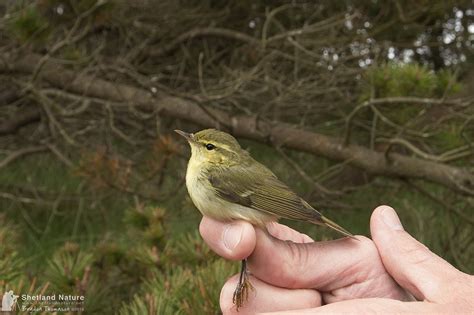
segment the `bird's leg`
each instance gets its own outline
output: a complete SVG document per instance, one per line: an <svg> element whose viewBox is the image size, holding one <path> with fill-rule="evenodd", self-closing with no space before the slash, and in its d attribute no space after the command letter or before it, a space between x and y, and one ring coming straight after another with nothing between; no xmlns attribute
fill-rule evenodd
<svg viewBox="0 0 474 315"><path fill-rule="evenodd" d="M254 289L250 282L249 277L249 275L247 267L247 259L242 260L242 261L240 274L239 281L233 295L233 302L236 306L237 310L247 301L248 297L249 290L253 290Z"/></svg>

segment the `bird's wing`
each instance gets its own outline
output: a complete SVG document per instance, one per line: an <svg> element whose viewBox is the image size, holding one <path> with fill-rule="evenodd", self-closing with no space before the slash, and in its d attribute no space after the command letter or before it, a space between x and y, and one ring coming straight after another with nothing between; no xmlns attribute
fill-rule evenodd
<svg viewBox="0 0 474 315"><path fill-rule="evenodd" d="M315 222L321 222L322 215L301 198L293 192L283 183L268 169L262 165L255 162L249 165L236 165L229 168L224 171L215 169L208 174L209 181L216 191L219 196L227 201L268 213L278 217L296 220L307 220Z"/></svg>

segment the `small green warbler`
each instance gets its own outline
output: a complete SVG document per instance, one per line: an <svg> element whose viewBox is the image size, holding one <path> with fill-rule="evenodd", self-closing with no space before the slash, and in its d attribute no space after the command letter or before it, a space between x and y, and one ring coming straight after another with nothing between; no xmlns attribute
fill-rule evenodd
<svg viewBox="0 0 474 315"><path fill-rule="evenodd" d="M205 129L194 134L176 130L174 130L189 142L191 149L191 156L188 163L186 175L186 185L192 201L202 214L221 221L237 220L238 219L247 221L265 230L266 224L283 218L306 221L316 224L328 226L346 236L353 237L349 232L324 216L296 194L276 177L268 168L253 159L246 150L242 149L236 139L227 133L213 129ZM248 290L252 288L248 278L248 273L245 260L243 259L239 282L233 296L233 301L237 308L241 307L248 296Z"/></svg>

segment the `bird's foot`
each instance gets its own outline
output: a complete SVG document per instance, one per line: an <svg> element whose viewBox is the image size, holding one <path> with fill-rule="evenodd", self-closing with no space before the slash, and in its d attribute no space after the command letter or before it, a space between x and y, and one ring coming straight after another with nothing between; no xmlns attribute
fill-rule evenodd
<svg viewBox="0 0 474 315"><path fill-rule="evenodd" d="M239 281L233 295L233 302L236 306L237 310L238 311L248 299L249 293L250 290L254 290L254 288L251 283L250 280L249 274L246 267L246 261L242 261L242 269L240 275Z"/></svg>

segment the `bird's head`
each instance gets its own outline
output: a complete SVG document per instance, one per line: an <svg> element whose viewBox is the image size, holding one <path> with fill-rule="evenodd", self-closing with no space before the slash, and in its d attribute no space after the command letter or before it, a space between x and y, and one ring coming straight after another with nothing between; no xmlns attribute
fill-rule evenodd
<svg viewBox="0 0 474 315"><path fill-rule="evenodd" d="M235 138L229 134L215 129L205 129L193 134L194 133L187 133L180 130L174 130L179 134L185 138L190 143L192 154L191 159L195 159L195 161L200 163L225 164L231 165L239 162L240 158L244 155L247 155L247 151L243 150Z"/></svg>

